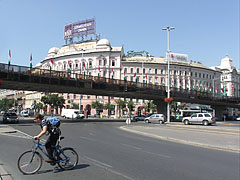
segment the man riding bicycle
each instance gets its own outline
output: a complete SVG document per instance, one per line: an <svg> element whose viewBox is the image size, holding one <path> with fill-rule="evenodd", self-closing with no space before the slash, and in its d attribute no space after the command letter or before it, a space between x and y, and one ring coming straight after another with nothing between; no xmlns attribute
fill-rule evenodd
<svg viewBox="0 0 240 180"><path fill-rule="evenodd" d="M53 156L53 150L52 146L55 146L58 139L61 133L60 129L57 127L53 127L53 125L50 121L49 119L45 119L43 115L39 114L36 114L34 120L35 123L40 124L41 128L41 132L36 136L34 136L34 139L38 139L42 136L48 132L50 134L45 144L46 149L48 154L49 159L44 161L50 163L54 163L55 160Z"/></svg>

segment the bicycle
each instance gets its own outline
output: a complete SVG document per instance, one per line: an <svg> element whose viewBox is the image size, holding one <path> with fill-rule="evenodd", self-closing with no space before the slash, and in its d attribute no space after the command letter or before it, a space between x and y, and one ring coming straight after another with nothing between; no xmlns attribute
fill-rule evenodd
<svg viewBox="0 0 240 180"><path fill-rule="evenodd" d="M28 175L37 173L40 169L42 165L43 158L41 154L40 155L39 150L48 158L49 158L47 153L46 152L42 147L46 145L40 143L40 139L36 140L33 139L34 146L33 144L32 150L29 150L21 154L18 160L18 169L24 174ZM72 148L70 147L66 147L62 148L59 144L62 139L64 139L64 137L59 137L56 146L53 146L54 151L53 155L55 160L51 165L56 165L56 164L63 170L70 170L75 168L78 163L78 155L76 151Z"/></svg>

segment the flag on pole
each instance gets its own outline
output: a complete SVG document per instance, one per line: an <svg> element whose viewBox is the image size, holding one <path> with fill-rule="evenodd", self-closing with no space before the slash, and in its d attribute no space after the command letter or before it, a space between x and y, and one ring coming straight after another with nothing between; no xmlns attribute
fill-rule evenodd
<svg viewBox="0 0 240 180"><path fill-rule="evenodd" d="M134 74L134 77L136 77L136 71Z"/></svg>
<svg viewBox="0 0 240 180"><path fill-rule="evenodd" d="M30 68L32 68L32 54L31 52L30 59Z"/></svg>
<svg viewBox="0 0 240 180"><path fill-rule="evenodd" d="M114 76L114 72L112 67L112 80Z"/></svg>
<svg viewBox="0 0 240 180"><path fill-rule="evenodd" d="M53 62L52 58L50 58L50 72L52 70Z"/></svg>
<svg viewBox="0 0 240 180"><path fill-rule="evenodd" d="M10 67L11 59L11 50L9 48L9 55L8 64Z"/></svg>
<svg viewBox="0 0 240 180"><path fill-rule="evenodd" d="M100 77L100 66L98 66L98 77Z"/></svg>
<svg viewBox="0 0 240 180"><path fill-rule="evenodd" d="M71 64L69 60L68 61L68 73L71 73Z"/></svg>
<svg viewBox="0 0 240 180"><path fill-rule="evenodd" d="M188 91L189 89L189 83L187 81L186 88Z"/></svg>

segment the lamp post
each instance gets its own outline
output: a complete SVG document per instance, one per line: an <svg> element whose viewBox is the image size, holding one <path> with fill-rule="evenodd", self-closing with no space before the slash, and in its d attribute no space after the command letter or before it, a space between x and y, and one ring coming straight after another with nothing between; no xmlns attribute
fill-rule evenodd
<svg viewBox="0 0 240 180"><path fill-rule="evenodd" d="M168 27L161 29L163 30L167 30L168 34L167 32L168 42L167 56L168 66L168 78L167 76L168 80L167 94L167 98L170 98L170 65L169 60L170 56L169 58L170 54L170 30L176 29L173 27L169 27L168 25ZM168 102L167 105L167 122L170 122L170 102Z"/></svg>

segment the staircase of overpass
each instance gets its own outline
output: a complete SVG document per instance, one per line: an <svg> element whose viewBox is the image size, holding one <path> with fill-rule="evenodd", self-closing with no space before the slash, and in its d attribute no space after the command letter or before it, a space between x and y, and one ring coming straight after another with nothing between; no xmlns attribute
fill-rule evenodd
<svg viewBox="0 0 240 180"><path fill-rule="evenodd" d="M122 80L105 78L101 77L84 75L83 74L71 73L60 71L47 70L45 69L31 68L23 66L11 65L0 63L0 89L23 90L36 91L43 92L66 93L109 96L138 99L144 99L153 100L156 102L161 102L165 103L164 100L166 97L166 87L164 86L126 81ZM171 97L175 100L173 101L210 105L214 107L227 107L240 108L240 98L232 98L221 96L215 96L211 93L192 90L188 90L175 88L171 88Z"/></svg>

